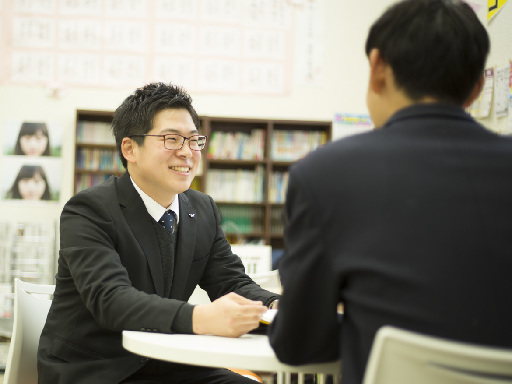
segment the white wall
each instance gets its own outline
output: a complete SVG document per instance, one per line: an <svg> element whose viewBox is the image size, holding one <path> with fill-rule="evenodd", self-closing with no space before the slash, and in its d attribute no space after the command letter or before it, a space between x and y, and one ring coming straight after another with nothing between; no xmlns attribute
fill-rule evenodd
<svg viewBox="0 0 512 384"><path fill-rule="evenodd" d="M512 59L512 2L508 1L498 14L490 22L487 27L491 40L491 50L487 64L488 67L500 67L509 64ZM494 115L494 107L493 105L489 117L481 120L482 124L498 132L507 132L507 117L496 118ZM483 1L484 5L488 5L486 1Z"/></svg>
<svg viewBox="0 0 512 384"><path fill-rule="evenodd" d="M321 86L293 86L289 94L282 96L252 96L205 94L193 94L195 107L200 115L286 119L331 120L335 112L366 113L365 97L366 93L367 65L364 49L364 44L368 27L392 0L365 0L359 1L325 0L325 30L324 34L325 42L323 67L324 71L324 80ZM49 121L56 120L64 124L62 181L60 202L43 206L35 204L16 204L0 200L1 219L17 221L38 218L58 220L63 205L72 194L73 186L75 113L77 109L104 110L114 110L133 89L113 90L105 89L67 88L62 98L49 97L41 86L10 86L0 85L0 125L6 120L36 120ZM489 26L492 43L492 51L488 62L490 66L505 65L512 57L512 4L506 4L503 10ZM493 129L502 130L507 120L492 118L482 120L484 124ZM472 0L481 2L483 7L487 7L487 0ZM0 149L3 144L0 136Z"/></svg>

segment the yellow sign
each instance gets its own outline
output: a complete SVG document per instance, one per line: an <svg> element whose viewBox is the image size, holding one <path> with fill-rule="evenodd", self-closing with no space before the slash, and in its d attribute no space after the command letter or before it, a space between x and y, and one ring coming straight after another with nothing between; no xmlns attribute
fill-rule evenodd
<svg viewBox="0 0 512 384"><path fill-rule="evenodd" d="M487 20L488 22L498 13L508 0L488 0L488 7Z"/></svg>

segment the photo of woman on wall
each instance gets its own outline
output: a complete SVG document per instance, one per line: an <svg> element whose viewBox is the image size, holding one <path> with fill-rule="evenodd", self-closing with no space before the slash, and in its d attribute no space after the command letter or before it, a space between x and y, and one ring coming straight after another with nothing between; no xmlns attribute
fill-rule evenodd
<svg viewBox="0 0 512 384"><path fill-rule="evenodd" d="M49 132L46 123L42 122L22 122L14 150L14 155L41 156L50 156L50 141Z"/></svg>
<svg viewBox="0 0 512 384"><path fill-rule="evenodd" d="M23 165L20 170L7 194L6 198L37 201L40 200L51 200L50 189L46 173L41 165Z"/></svg>

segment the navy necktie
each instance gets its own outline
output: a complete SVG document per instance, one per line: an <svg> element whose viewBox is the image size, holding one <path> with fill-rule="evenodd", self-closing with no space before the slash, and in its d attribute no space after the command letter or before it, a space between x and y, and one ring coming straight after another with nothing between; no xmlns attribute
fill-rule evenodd
<svg viewBox="0 0 512 384"><path fill-rule="evenodd" d="M160 224L171 234L173 234L175 230L176 225L175 224L175 215L173 211L171 210L167 210L163 215L159 221Z"/></svg>

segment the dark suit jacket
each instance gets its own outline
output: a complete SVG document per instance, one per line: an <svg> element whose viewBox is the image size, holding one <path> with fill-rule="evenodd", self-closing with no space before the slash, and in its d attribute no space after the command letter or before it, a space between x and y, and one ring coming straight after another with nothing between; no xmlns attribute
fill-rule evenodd
<svg viewBox="0 0 512 384"><path fill-rule="evenodd" d="M320 361L342 356L342 382L353 384L361 382L376 330L386 324L448 338L495 346L512 348L512 140L487 131L460 108L436 104L409 107L398 112L380 129L327 144L293 167L290 173L286 210L289 221L285 231L287 250L279 265L283 291L278 314L270 329L271 343L280 359L292 364ZM344 303L345 315L341 326L337 320L336 309L338 302Z"/></svg>
<svg viewBox="0 0 512 384"><path fill-rule="evenodd" d="M209 196L193 190L180 194L180 215L177 247L171 291L168 298L164 298L164 285L161 256L154 226L155 222L148 213L140 196L133 186L128 173L118 178L113 177L103 184L81 192L70 199L64 208L61 217L60 251L54 298L40 341L38 356L39 384L117 383L146 364L146 359L132 354L122 348L122 330L140 330L173 333L178 319L181 328L191 330L192 306L186 303L198 283L207 292L212 300L232 291L254 300L260 300L267 304L277 296L261 289L244 272L244 268L238 256L233 255L220 226L220 217L215 204Z"/></svg>

